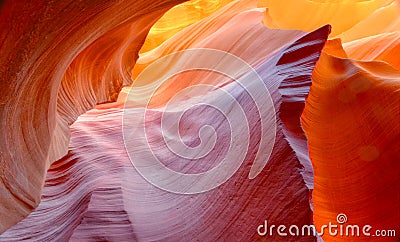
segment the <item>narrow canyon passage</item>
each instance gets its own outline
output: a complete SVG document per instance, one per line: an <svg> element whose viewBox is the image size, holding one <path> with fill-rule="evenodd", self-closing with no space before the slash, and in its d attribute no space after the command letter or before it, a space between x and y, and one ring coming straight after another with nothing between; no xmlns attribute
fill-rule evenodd
<svg viewBox="0 0 400 242"><path fill-rule="evenodd" d="M4 95L0 100L2 117L1 176L0 241L259 241L346 241L371 241L396 241L400 235L400 162L400 7L397 1L289 1L283 4L279 1L238 0L234 1L124 1L113 2L43 2L6 1L1 8L1 85ZM332 223L337 226L356 225L361 228L358 235L336 234L321 228ZM377 237L377 230L391 235ZM30 8L31 15L22 14Z"/></svg>

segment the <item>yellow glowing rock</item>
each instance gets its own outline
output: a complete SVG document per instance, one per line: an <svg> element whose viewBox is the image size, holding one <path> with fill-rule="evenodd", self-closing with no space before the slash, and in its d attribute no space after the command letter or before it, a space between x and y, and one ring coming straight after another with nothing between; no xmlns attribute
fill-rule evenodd
<svg viewBox="0 0 400 242"><path fill-rule="evenodd" d="M192 0L176 6L171 9L163 15L151 29L141 50L140 49L140 53L146 52L158 46L184 28L210 15L231 1L232 0Z"/></svg>
<svg viewBox="0 0 400 242"><path fill-rule="evenodd" d="M343 46L349 58L359 60L369 61L372 60L383 61L389 64L398 70L400 70L400 31L391 33L378 35L346 43Z"/></svg>
<svg viewBox="0 0 400 242"><path fill-rule="evenodd" d="M198 22L179 32L156 48L145 53L141 54L132 71L132 79L135 80L142 70L161 57L181 50L188 49L189 47L193 48L197 47L197 44L202 41L207 41L211 35L214 35L223 26L228 22L229 22L232 17L241 12L256 8L258 0L245 0L243 1L237 1L227 5L208 18L203 21ZM230 26L232 28L243 28L243 25L238 24ZM133 85L138 86L146 84L135 81ZM219 44L226 46L226 42L220 41ZM260 26L263 19L260 19ZM237 36L238 38L243 36ZM270 50L274 52L274 49Z"/></svg>
<svg viewBox="0 0 400 242"><path fill-rule="evenodd" d="M265 7L269 9L268 13L269 17L264 19L264 24L269 27L285 29L298 29L306 31L310 31L329 23L332 27L332 32L330 37L333 37L344 32L368 16L376 10L393 2L393 0L375 0L371 1L359 0L346 1L330 0L289 0L285 1L279 0L261 0L258 4L259 7ZM380 24L376 26L381 26Z"/></svg>
<svg viewBox="0 0 400 242"><path fill-rule="evenodd" d="M353 27L339 36L343 42L347 42L375 35L384 33L388 33L396 31L400 31L400 6L399 2L394 2L389 5L378 9L365 19L361 21Z"/></svg>

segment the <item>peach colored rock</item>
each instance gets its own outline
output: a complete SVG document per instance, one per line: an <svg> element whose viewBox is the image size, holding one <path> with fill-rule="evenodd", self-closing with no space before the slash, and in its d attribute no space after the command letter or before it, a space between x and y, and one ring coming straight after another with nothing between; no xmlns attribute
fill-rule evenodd
<svg viewBox="0 0 400 242"><path fill-rule="evenodd" d="M66 154L69 136L68 124L72 123L78 116L98 103L115 100L122 85L130 83L129 71L133 67L139 50L150 27L168 9L181 1L176 1L62 1L7 1L1 5L0 21L1 29L0 87L2 94L0 98L0 115L2 123L0 130L0 138L2 142L0 149L0 199L2 203L0 210L0 233L20 220L35 208L39 202L46 171L52 162Z"/></svg>
<svg viewBox="0 0 400 242"><path fill-rule="evenodd" d="M328 25L308 34L300 31L272 30L261 25L263 11L255 9L235 15L222 26L223 31L209 36L208 44L214 43L214 48L235 50L239 56L247 50L254 54L248 59L262 78L271 95L276 112L272 109L263 109L258 113L251 98L237 82L227 81L226 77L217 79L211 84L226 83L226 88L244 109L250 128L250 145L244 162L237 172L225 183L209 192L190 195L177 194L164 191L147 182L132 165L124 148L122 133L122 122L123 112L138 112L143 106L121 108L121 103L105 104L82 115L72 126L72 135L69 154L51 165L47 175L42 201L36 210L1 236L1 240L18 240L25 239L41 241L46 240L125 240L130 239L143 241L156 240L173 241L194 239L205 240L254 240L260 238L256 228L267 219L270 223L301 226L312 223L312 209L309 198L312 187L312 175L305 137L300 128L300 116L311 81L311 72L330 30ZM149 116L154 121L146 123L151 131L149 135L163 161L174 161L173 168L189 172L197 172L216 164L224 153L228 144L229 130L225 119L214 110L206 107L192 110L195 114L182 117L182 128L189 126L193 132L205 124L212 125L220 135L219 143L209 154L197 162L177 160L162 143L151 137L160 137L159 129L160 109L149 107ZM268 117L276 116L277 133L270 161L257 177L248 180L251 165L254 160L260 138L260 115ZM245 45L245 43L257 43L265 40L269 36L279 39L281 45L275 53L259 51L259 45ZM181 75L180 83L198 84L203 75ZM297 237L288 236L287 241L316 241L315 236ZM138 145L136 152L142 152L140 147L145 137L135 136L132 145ZM232 26L240 22L244 28L232 30ZM244 75L244 81L261 85ZM245 34L253 37L235 41ZM175 103L177 109L188 101ZM280 238L276 233L268 239ZM166 93L174 86L165 86ZM199 59L194 56L185 63ZM214 101L227 103L223 98ZM141 117L132 116L133 121ZM182 134L190 137L191 132ZM176 140L180 137L170 136Z"/></svg>
<svg viewBox="0 0 400 242"><path fill-rule="evenodd" d="M371 241L371 237L364 236L361 231L364 225L372 226L370 233L374 236L376 230L399 230L400 212L399 208L400 200L400 190L399 164L400 156L399 150L400 140L400 97L398 93L400 89L400 74L399 70L380 60L385 59L390 63L397 64L398 41L393 41L393 35L389 35L373 38L360 42L351 42L347 45L348 55L361 60L349 59L347 55L337 41L330 42L325 49L313 73L313 81L302 118L302 125L307 135L310 155L314 169L315 188L313 192L314 209L314 220L317 228L330 222L338 225L336 217L339 213L344 213L348 219L347 224L360 226L360 236L351 237L355 241ZM332 236L326 232L322 239L329 241L343 241L344 237ZM395 241L399 234L395 236L374 238L374 241ZM368 51L364 52L362 46L369 44L377 47L376 51ZM395 45L386 45L389 41Z"/></svg>

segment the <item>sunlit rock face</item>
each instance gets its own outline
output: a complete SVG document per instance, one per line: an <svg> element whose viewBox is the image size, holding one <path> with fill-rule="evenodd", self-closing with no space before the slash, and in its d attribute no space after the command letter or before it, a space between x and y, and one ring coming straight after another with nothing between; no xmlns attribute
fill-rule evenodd
<svg viewBox="0 0 400 242"><path fill-rule="evenodd" d="M354 1L339 6L340 11L354 11L354 6L360 5L355 18L339 18L329 21L333 26L331 36L332 40L327 43L313 72L312 85L302 117L302 126L307 136L310 157L314 168L314 189L312 198L314 206L314 221L317 228L334 221L338 226L337 217L340 213L346 214L348 221L344 224L359 225L361 231L365 224L377 229L385 228L399 231L400 211L400 180L398 175L400 170L399 159L400 100L399 91L399 57L400 52L399 33L400 7L397 1L371 1L371 5ZM281 27L307 29L310 25L284 18L279 19L267 18L267 23L277 23ZM325 232L323 239L327 241L343 241L345 238ZM396 236L376 238L373 240L386 241L398 241L399 235L397 231ZM370 241L371 237L365 236L360 232L360 236L352 237L352 241ZM329 8L327 2L314 5L319 9ZM315 17L309 17L316 22L322 20ZM271 13L273 6L272 0L269 4ZM303 13L310 12L309 8L304 8ZM347 8L346 4L354 5L353 8ZM330 18L328 13L322 18ZM280 11L292 11L288 8ZM371 234L375 233L373 228Z"/></svg>
<svg viewBox="0 0 400 242"><path fill-rule="evenodd" d="M297 226L314 225L319 233L323 225L371 225L371 235L378 229L395 230L395 236L372 238L378 241L397 241L400 234L400 165L400 80L400 11L399 2L383 0L369 1L289 1L261 0L215 1L194 0L179 4L183 1L102 1L65 2L7 1L1 5L0 84L1 88L0 111L3 122L1 128L0 241L188 241L192 240L211 241L371 241L366 235L348 237L329 233L304 235L280 234L271 225ZM269 230L263 235L263 225L268 220Z"/></svg>
<svg viewBox="0 0 400 242"><path fill-rule="evenodd" d="M176 194L161 190L146 181L133 167L125 150L122 132L122 115L131 112L128 122L139 122L141 107L130 107L131 100L127 100L125 110L119 105L106 104L79 117L72 127L72 137L69 155L53 164L48 173L41 204L31 215L3 234L3 239L17 239L53 240L66 239L79 240L90 238L102 240L132 239L145 240L182 240L189 237L212 240L219 239L258 239L257 228L267 218L276 223L302 225L312 223L312 212L309 200L312 175L309 159L300 161L299 155L306 157L307 151L304 135L296 136L295 131L300 129L300 115L302 105L311 82L311 72L317 60L330 30L328 25L308 34L301 31L268 29L261 24L263 10L248 8L256 2L240 3L229 5L218 17L206 20L201 27L193 27L187 31L206 31L208 23L218 22L219 16L231 15L219 28L221 33L207 35L207 43L200 37L195 40L194 47L212 48L227 51L232 48L236 49L235 54L249 63L261 77L261 82L253 81L254 76L244 73L241 77L243 83L254 83L255 90L267 87L263 96L272 95L272 105L259 110L255 109L254 99L236 82L225 76L218 76L206 71L178 75L173 81L185 86L207 83L215 87L226 85L226 90L242 107L249 125L241 124L251 129L250 133L242 132L234 139L250 139L244 163L228 181L217 188L201 194ZM172 168L179 169L179 163L185 166L181 170L188 172L200 172L218 164L227 152L235 153L238 148L228 150L230 143L230 129L242 129L242 127L229 127L229 121L209 106L200 106L181 118L181 126L190 128L189 132L183 134L183 138L196 135L200 127L206 124L214 127L219 138L212 152L196 162L182 159L167 150L163 142L155 142L157 153L166 162L173 160ZM271 158L264 170L253 180L248 179L251 165L255 159L261 134L260 118L265 119L264 124L272 127L278 125L276 138L267 141L273 150ZM157 95L178 91L182 87L168 83L164 84L162 93L155 94L154 108L148 107L150 121L144 123L150 131L147 136L158 138L160 106L166 106ZM216 90L199 97L199 103L212 99L211 105L225 104L235 109L234 103L226 102ZM133 147L131 152L135 155L142 152L141 141L147 139L138 132L133 133L135 140L124 140ZM179 56L172 61L189 63L197 61L203 52L182 60ZM178 109L188 102L178 100L171 109ZM270 38L270 44L265 50L260 49L260 45ZM290 143L298 137L296 153ZM243 28L232 31L230 27L242 23ZM188 91L186 96L195 97L196 89ZM144 94L151 87L150 83L142 86ZM300 239L304 241L314 241L315 237L310 236ZM44 230L41 223L52 223ZM145 75L142 80L155 81L159 79L149 79ZM179 137L168 137L179 142ZM309 162L305 168L300 162ZM244 34L253 38L241 38ZM288 238L294 242L299 238ZM280 110L283 103L288 105ZM160 49L170 44L166 42ZM294 104L290 110L289 102ZM248 52L240 51L244 47ZM187 40L182 36L182 43ZM212 179L218 180L218 175Z"/></svg>
<svg viewBox="0 0 400 242"><path fill-rule="evenodd" d="M315 188L313 192L314 210L314 220L317 227L335 220L338 212L347 214L350 224L369 225L375 228L393 228L398 229L400 216L399 209L400 199L398 188L400 184L399 169L400 121L399 70L388 64L377 60L398 51L398 44L387 49L383 47L379 54L358 52L352 53L352 47L359 47L360 43L356 42L348 46L349 56L354 56L361 59L355 60L341 57L333 52L343 52L339 45L332 43L332 51L327 49L322 55L314 71L313 82L302 119L302 123L308 138L310 155L313 162L315 175ZM327 235L323 237L330 241L340 241L342 239ZM394 36L377 37L384 43ZM362 235L358 240L371 240ZM372 45L377 39L370 39ZM392 237L387 241L393 241Z"/></svg>

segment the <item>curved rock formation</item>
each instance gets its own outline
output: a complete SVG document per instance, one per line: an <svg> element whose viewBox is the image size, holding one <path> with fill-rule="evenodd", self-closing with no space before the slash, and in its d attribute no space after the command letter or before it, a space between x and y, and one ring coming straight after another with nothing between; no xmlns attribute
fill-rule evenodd
<svg viewBox="0 0 400 242"><path fill-rule="evenodd" d="M400 235L400 180L399 176L400 144L400 2L392 0L355 1L317 0L209 0L192 0L168 10L184 0L128 1L42 1L10 0L0 4L0 88L1 145L0 150L0 241L179 241L195 240L216 241L320 241L367 241L396 241ZM331 223L338 226L354 225L370 227L371 236L332 234L327 228L323 234L303 233L303 226L315 225L317 232ZM395 231L395 235L377 238L376 230ZM286 226L286 236L279 233L278 225ZM292 225L300 228L298 235L293 235ZM263 235L264 223L270 225Z"/></svg>
<svg viewBox="0 0 400 242"><path fill-rule="evenodd" d="M363 0L343 1L338 1L334 0L330 1L320 0L292 0L286 1L284 5L281 0L261 0L259 6L268 8L268 17L265 22L267 26L275 27L283 29L301 29L305 31L309 31L325 24L331 24L333 28L330 37L333 37L346 31L353 27L356 24L368 17L378 9L389 5L394 0L379 0L367 1Z"/></svg>
<svg viewBox="0 0 400 242"><path fill-rule="evenodd" d="M400 179L398 175L400 168L399 160L400 156L399 148L400 144L400 97L398 93L400 89L400 71L392 66L398 65L399 44L396 35L392 34L350 43L347 47L348 56L335 41L329 44L323 53L314 71L313 82L302 118L302 124L308 139L310 156L313 164L315 176L315 189L313 193L314 209L314 220L317 227L332 222L338 224L335 217L340 213L344 213L348 219L348 224L357 225L361 228L366 225L372 226L370 233L374 234L376 230L399 230L400 212L399 213L400 194L397 188L400 186ZM323 239L329 241L342 241L344 237L336 237L325 232ZM355 241L370 241L371 237L366 237L360 232L361 236L351 237ZM377 51L362 51L361 45L377 46ZM394 241L394 237L381 237L378 241ZM376 60L387 60L387 64ZM357 58L361 60L348 59L348 57ZM384 45L389 42L395 45Z"/></svg>
<svg viewBox="0 0 400 242"><path fill-rule="evenodd" d="M181 1L143 1L135 3L131 1L70 1L64 2L44 1L7 1L2 5L0 17L1 33L0 85L2 92L0 100L0 114L3 124L0 129L2 144L0 148L1 174L0 197L2 204L0 211L0 231L3 231L20 220L36 207L39 202L46 172L51 162L65 154L68 146L68 125L84 112L100 102L115 100L122 85L130 83L129 73L134 64L139 50L151 26L165 11Z"/></svg>
<svg viewBox="0 0 400 242"><path fill-rule="evenodd" d="M144 105L139 102L134 106L122 107L123 103L103 104L81 116L72 126L71 144L68 156L52 164L48 172L41 203L38 208L25 219L1 235L1 240L33 240L37 241L58 240L114 240L129 239L145 241L152 240L176 241L195 237L202 240L233 239L258 239L257 227L267 219L271 223L300 226L312 223L312 210L309 199L312 180L304 134L300 132L300 116L306 94L311 83L311 73L331 28L326 26L308 34L298 31L268 29L261 24L263 10L254 9L235 14L220 27L220 32L208 36L208 42L199 37L196 47L206 47L233 52L253 66L264 82L256 83L249 74L241 76L243 83L254 83L256 90L265 85L271 94L273 107L257 111L250 96L238 83L223 75L208 82L218 89L219 85L232 95L242 107L249 123L250 133L243 133L251 138L244 163L227 182L209 192L191 195L171 193L160 189L147 182L132 165L124 146L131 144L135 155L142 152L141 144L145 138L135 133L132 141L124 141L122 121L125 112L139 112ZM197 134L185 133L184 127L190 126L194 132L205 124L212 125L220 138L213 151L197 162L180 160L167 152L167 147L155 139L156 151L163 161L173 160L179 164L172 164L171 168L191 172L198 172L217 164L224 155L224 147L230 147L225 135L229 130L225 118L210 108L192 109L193 115L182 116L181 123L183 137ZM279 111L276 117L277 134L273 147L271 158L264 170L253 179L248 179L251 165L255 159L260 139L260 117L271 119L275 114L274 108ZM149 138L158 137L160 106L165 106L165 102L157 102L148 107L149 116L156 120L144 123L150 129ZM204 77L214 77L200 71L199 75L181 74L174 79L185 86L202 84ZM259 44L269 37L274 51L260 51ZM287 236L287 241L316 241L313 235L302 237ZM175 102L172 109L178 109L196 98ZM177 59L174 63L191 63L202 56L194 56L184 60ZM211 99L216 104L225 102L230 107L229 99ZM198 97L200 103L218 90L211 90L206 96ZM240 22L244 28L231 31L230 27ZM176 85L165 85L163 93L171 89L176 92ZM136 122L141 117L133 115L129 121ZM269 238L276 239L280 237L275 233ZM181 137L168 137L179 142ZM149 80L144 89L155 80ZM209 141L213 136L203 136ZM241 47L254 54L249 55ZM250 38L239 38L246 35Z"/></svg>
<svg viewBox="0 0 400 242"><path fill-rule="evenodd" d="M152 27L140 51L142 54L153 49L173 36L183 29L207 17L224 6L233 0L190 0L192 1L185 2L174 7L165 13Z"/></svg>

